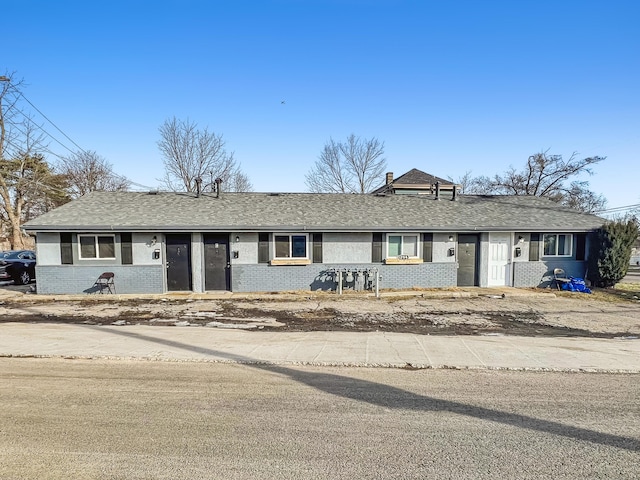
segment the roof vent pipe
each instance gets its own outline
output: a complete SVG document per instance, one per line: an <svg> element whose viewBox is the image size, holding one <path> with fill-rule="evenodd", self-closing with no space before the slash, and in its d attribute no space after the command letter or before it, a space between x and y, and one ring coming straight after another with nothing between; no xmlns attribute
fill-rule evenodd
<svg viewBox="0 0 640 480"><path fill-rule="evenodd" d="M458 197L457 198L458 189L456 185L453 185L452 197L452 201L457 201Z"/></svg>
<svg viewBox="0 0 640 480"><path fill-rule="evenodd" d="M435 198L436 200L440 200L440 183L438 180L435 184L436 188Z"/></svg>
<svg viewBox="0 0 640 480"><path fill-rule="evenodd" d="M195 177L196 191L196 197L199 197L201 193L202 178L201 177L197 177L196 179Z"/></svg>
<svg viewBox="0 0 640 480"><path fill-rule="evenodd" d="M215 179L216 189L216 198L220 198L221 194L221 189L222 179L219 177Z"/></svg>

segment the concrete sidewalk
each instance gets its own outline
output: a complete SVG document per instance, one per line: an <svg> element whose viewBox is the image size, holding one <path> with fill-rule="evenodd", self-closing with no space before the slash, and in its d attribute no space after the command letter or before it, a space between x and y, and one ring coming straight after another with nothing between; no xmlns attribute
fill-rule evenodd
<svg viewBox="0 0 640 480"><path fill-rule="evenodd" d="M477 336L438 336L376 332L306 332L302 333L266 332L211 329L203 327L98 326L94 325L5 323L0 325L0 356L84 358L132 358L145 360L330 365L432 368L473 368L555 371L576 371L640 373L640 338L603 339L554 337Z"/></svg>

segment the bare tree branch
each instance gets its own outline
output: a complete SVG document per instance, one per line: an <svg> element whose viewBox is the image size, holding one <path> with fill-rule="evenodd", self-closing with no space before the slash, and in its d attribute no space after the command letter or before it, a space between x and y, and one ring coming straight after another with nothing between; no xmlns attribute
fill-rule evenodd
<svg viewBox="0 0 640 480"><path fill-rule="evenodd" d="M231 180L238 175L244 175L243 188L252 187L246 175L241 172L239 167L234 159L233 154L226 151L223 137L205 129L198 129L197 124L191 122L179 120L174 117L164 122L159 129L161 137L157 144L164 158L165 174L164 178L159 180L170 190L192 192L196 190L196 178L221 178L226 185L235 183Z"/></svg>
<svg viewBox="0 0 640 480"><path fill-rule="evenodd" d="M42 154L46 147L42 128L36 124L29 115L20 110L19 106L21 95L19 88L23 82L15 78L15 73L2 75L0 82L0 218L2 222L2 233L8 235L12 248L24 248L24 240L20 226L27 220L68 200L64 187L63 179L54 173Z"/></svg>
<svg viewBox="0 0 640 480"><path fill-rule="evenodd" d="M366 193L373 188L386 169L386 160L384 156L384 143L375 138L369 139L363 139L352 134L347 138L346 142L337 143L332 139L326 144L318 159L305 178L305 182L309 191L314 192L348 193Z"/></svg>
<svg viewBox="0 0 640 480"><path fill-rule="evenodd" d="M486 194L490 194L490 190L486 186L492 182L492 180L485 176L473 177L472 172L467 170L462 177L460 177L456 180L450 177L447 178L453 183L461 186L462 190L461 193L468 194L476 194L481 195Z"/></svg>
<svg viewBox="0 0 640 480"><path fill-rule="evenodd" d="M70 193L73 198L77 198L93 191L125 191L129 189L130 183L127 179L113 173L111 164L103 157L99 155L94 151L78 151L69 156L61 158L59 165L59 172L66 177Z"/></svg>
<svg viewBox="0 0 640 480"><path fill-rule="evenodd" d="M585 173L591 175L592 171L591 167L607 158L598 156L583 158L579 158L575 152L566 160L560 155L549 155L547 150L530 156L522 171L517 171L514 167L510 167L503 175L496 175L492 178L482 176L466 180L469 186L465 193L490 194L533 195L551 198L559 203L582 211L591 212L602 210L606 204L606 200L603 196L590 191L588 182L582 181L574 181L567 183L576 176Z"/></svg>
<svg viewBox="0 0 640 480"><path fill-rule="evenodd" d="M224 189L230 192L249 192L253 191L253 186L249 179L247 175L239 171L238 171L232 175L227 182L227 187Z"/></svg>

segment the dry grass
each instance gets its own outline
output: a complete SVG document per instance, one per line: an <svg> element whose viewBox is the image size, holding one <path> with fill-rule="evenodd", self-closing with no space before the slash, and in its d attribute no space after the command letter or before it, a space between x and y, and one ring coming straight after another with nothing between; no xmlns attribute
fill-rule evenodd
<svg viewBox="0 0 640 480"><path fill-rule="evenodd" d="M620 290L630 292L640 292L640 283L617 283L614 288L617 290Z"/></svg>
<svg viewBox="0 0 640 480"><path fill-rule="evenodd" d="M640 302L640 285L636 284L618 284L613 288L606 289L602 288L592 288L593 293L589 296L593 299L606 302L616 302L625 301L637 303Z"/></svg>

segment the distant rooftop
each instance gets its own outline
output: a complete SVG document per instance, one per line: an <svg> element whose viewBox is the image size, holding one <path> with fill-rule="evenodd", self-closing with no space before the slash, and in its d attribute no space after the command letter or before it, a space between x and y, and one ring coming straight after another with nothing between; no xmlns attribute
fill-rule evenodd
<svg viewBox="0 0 640 480"><path fill-rule="evenodd" d="M455 184L449 180L446 180L436 176L414 168L395 179L391 171L386 174L384 185L371 192L372 194L389 193L434 193L436 189L436 184L439 183L441 191L453 191Z"/></svg>

